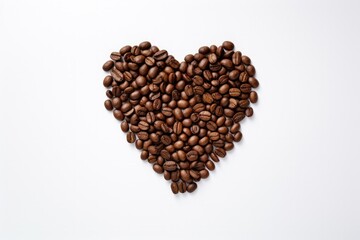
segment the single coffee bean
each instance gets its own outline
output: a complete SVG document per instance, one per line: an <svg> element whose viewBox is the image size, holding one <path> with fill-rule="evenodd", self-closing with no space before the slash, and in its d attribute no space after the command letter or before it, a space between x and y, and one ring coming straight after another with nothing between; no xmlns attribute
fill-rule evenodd
<svg viewBox="0 0 360 240"><path fill-rule="evenodd" d="M104 88L105 87L110 87L113 81L113 80L112 76L109 75L105 77L103 81Z"/></svg>
<svg viewBox="0 0 360 240"><path fill-rule="evenodd" d="M211 171L213 171L215 169L215 165L213 161L209 160L208 160L205 165L206 165L206 168Z"/></svg>
<svg viewBox="0 0 360 240"><path fill-rule="evenodd" d="M180 135L182 133L183 127L181 122L175 122L173 126L173 132L178 135Z"/></svg>
<svg viewBox="0 0 360 240"><path fill-rule="evenodd" d="M105 108L110 111L114 109L113 108L112 101L110 100L106 100L104 103Z"/></svg>
<svg viewBox="0 0 360 240"><path fill-rule="evenodd" d="M242 133L239 131L235 133L234 136L234 140L235 142L239 142L242 138Z"/></svg>
<svg viewBox="0 0 360 240"><path fill-rule="evenodd" d="M201 111L199 114L199 118L204 121L209 121L211 118L211 113L208 111Z"/></svg>
<svg viewBox="0 0 360 240"><path fill-rule="evenodd" d="M191 183L187 186L187 191L191 193L192 192L194 192L197 188L197 184L193 182Z"/></svg>
<svg viewBox="0 0 360 240"><path fill-rule="evenodd" d="M156 52L153 56L155 60L159 61L164 60L168 57L168 52L165 50L161 50L157 52Z"/></svg>
<svg viewBox="0 0 360 240"><path fill-rule="evenodd" d="M127 45L123 47L122 47L119 52L120 52L121 55L125 55L123 54L127 53L131 51L131 46Z"/></svg>
<svg viewBox="0 0 360 240"><path fill-rule="evenodd" d="M108 61L103 64L103 69L104 71L108 71L112 69L114 66L114 62L111 60Z"/></svg>
<svg viewBox="0 0 360 240"><path fill-rule="evenodd" d="M235 66L237 66L241 64L241 52L237 51L232 55L232 61Z"/></svg>
<svg viewBox="0 0 360 240"><path fill-rule="evenodd" d="M114 61L119 61L121 59L121 55L120 52L112 52L110 56L110 58Z"/></svg>
<svg viewBox="0 0 360 240"><path fill-rule="evenodd" d="M128 132L129 130L129 125L127 121L123 121L121 124L121 128L123 132Z"/></svg>
<svg viewBox="0 0 360 240"><path fill-rule="evenodd" d="M234 44L230 41L224 41L222 45L224 49L230 51L234 49Z"/></svg>
<svg viewBox="0 0 360 240"><path fill-rule="evenodd" d="M249 84L242 84L240 87L241 92L244 93L250 93L251 91L251 85Z"/></svg>
<svg viewBox="0 0 360 240"><path fill-rule="evenodd" d="M242 61L243 63L248 65L251 64L251 61L249 57L244 55L242 57Z"/></svg>
<svg viewBox="0 0 360 240"><path fill-rule="evenodd" d="M219 157L224 158L226 155L226 151L222 148L215 148L214 153Z"/></svg>
<svg viewBox="0 0 360 240"><path fill-rule="evenodd" d="M157 173L160 174L164 172L163 166L162 168L159 164L155 163L153 166L153 170Z"/></svg>
<svg viewBox="0 0 360 240"><path fill-rule="evenodd" d="M219 139L220 137L220 136L219 132L210 132L209 135L209 137L211 141L215 141Z"/></svg>
<svg viewBox="0 0 360 240"><path fill-rule="evenodd" d="M163 166L163 168L167 171L171 171L169 172L174 171L177 169L177 165L176 162L172 161L166 161Z"/></svg>
<svg viewBox="0 0 360 240"><path fill-rule="evenodd" d="M196 161L198 158L198 152L194 151L189 151L186 155L187 160L192 161Z"/></svg>
<svg viewBox="0 0 360 240"><path fill-rule="evenodd" d="M134 133L132 132L128 132L127 135L127 141L130 143L134 143L136 139L136 137Z"/></svg>
<svg viewBox="0 0 360 240"><path fill-rule="evenodd" d="M249 77L248 81L250 85L254 88L257 88L259 85L259 83L257 79L253 77Z"/></svg>
<svg viewBox="0 0 360 240"><path fill-rule="evenodd" d="M185 182L180 181L177 183L179 190L180 193L185 193L186 191L186 186Z"/></svg>
<svg viewBox="0 0 360 240"><path fill-rule="evenodd" d="M177 183L176 182L172 182L171 185L171 189L174 194L177 194L179 192L179 188Z"/></svg>
<svg viewBox="0 0 360 240"><path fill-rule="evenodd" d="M237 112L239 113L235 113L233 117L233 121L236 123L237 123L244 119L245 118L245 114L242 112Z"/></svg>
<svg viewBox="0 0 360 240"><path fill-rule="evenodd" d="M255 91L251 91L250 94L250 99L251 103L256 103L258 99L258 96L256 92Z"/></svg>
<svg viewBox="0 0 360 240"><path fill-rule="evenodd" d="M142 50L146 50L150 48L151 47L151 43L147 41L145 41L139 44L139 48Z"/></svg>
<svg viewBox="0 0 360 240"><path fill-rule="evenodd" d="M229 91L229 95L232 97L236 97L240 96L241 92L241 90L237 88L230 88Z"/></svg>
<svg viewBox="0 0 360 240"><path fill-rule="evenodd" d="M168 145L171 144L172 140L171 139L168 135L164 135L162 136L161 137L161 141L164 145Z"/></svg>
<svg viewBox="0 0 360 240"><path fill-rule="evenodd" d="M251 117L253 114L253 109L250 107L245 110L245 114L247 117Z"/></svg>

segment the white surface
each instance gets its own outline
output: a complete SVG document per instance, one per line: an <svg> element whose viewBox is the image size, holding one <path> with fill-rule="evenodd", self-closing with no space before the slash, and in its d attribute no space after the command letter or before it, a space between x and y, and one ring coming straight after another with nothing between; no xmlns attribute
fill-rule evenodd
<svg viewBox="0 0 360 240"><path fill-rule="evenodd" d="M303 239L360 239L359 139L360 129L359 87L360 22L358 1L179 1L48 1L43 0L25 1L0 0L0 234L0 240L115 239ZM197 191L191 195L172 196L168 182L153 172L151 165L140 160L138 151L127 143L117 121L104 109L105 89L102 85L103 73L101 66L111 52L126 44L137 44L143 40L148 40L162 48L166 49L180 60L188 53L194 53L202 44L219 44L228 39L233 41L240 50L252 58L260 79L259 103L254 106L255 116L242 123L244 139L217 167L208 180L201 182Z"/></svg>

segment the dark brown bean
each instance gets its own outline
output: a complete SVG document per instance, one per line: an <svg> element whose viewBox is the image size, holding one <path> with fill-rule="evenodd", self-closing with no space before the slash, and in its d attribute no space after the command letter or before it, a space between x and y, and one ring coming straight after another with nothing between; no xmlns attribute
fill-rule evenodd
<svg viewBox="0 0 360 240"><path fill-rule="evenodd" d="M108 61L104 63L102 68L103 68L104 71L108 71L112 69L114 66L114 62L112 60L108 60Z"/></svg>

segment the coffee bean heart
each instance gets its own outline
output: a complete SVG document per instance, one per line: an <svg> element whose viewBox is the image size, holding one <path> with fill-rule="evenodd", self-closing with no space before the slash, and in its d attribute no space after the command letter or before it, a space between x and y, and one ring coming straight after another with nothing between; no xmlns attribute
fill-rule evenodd
<svg viewBox="0 0 360 240"><path fill-rule="evenodd" d="M115 118L121 121L121 130L127 133L127 141L135 144L136 148L141 150L141 159L146 160L153 165L153 169L156 173L163 174L166 180L172 180L171 189L174 194L195 191L197 187L196 182L209 176L209 172L215 169L215 162L226 156L226 152L234 148L233 142L241 141L240 121L246 117L251 117L254 113L249 103L255 103L258 97L256 92L251 90L260 84L254 76L255 70L249 57L242 55L240 51L234 51L234 44L227 40L220 46L213 45L200 47L198 53L185 56L184 61L180 63L165 50L160 50L146 41L136 46L124 46L117 52L111 53L110 58L103 66L103 71L110 71L110 75L106 76L103 81L104 86L112 89L105 92L109 99L104 102L107 110L112 111Z"/></svg>

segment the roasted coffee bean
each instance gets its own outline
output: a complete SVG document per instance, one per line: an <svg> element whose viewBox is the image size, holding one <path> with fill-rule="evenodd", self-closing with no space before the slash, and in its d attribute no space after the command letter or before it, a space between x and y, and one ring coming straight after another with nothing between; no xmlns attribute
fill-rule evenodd
<svg viewBox="0 0 360 240"><path fill-rule="evenodd" d="M241 92L244 93L250 93L251 91L251 85L249 84L242 84L240 87Z"/></svg>
<svg viewBox="0 0 360 240"><path fill-rule="evenodd" d="M139 48L142 50L146 50L150 48L151 47L151 43L147 41L145 41L139 44Z"/></svg>
<svg viewBox="0 0 360 240"><path fill-rule="evenodd" d="M156 52L153 56L155 60L159 61L164 60L168 57L168 52L165 50L161 50L157 52Z"/></svg>
<svg viewBox="0 0 360 240"><path fill-rule="evenodd" d="M166 161L163 166L163 168L167 171L171 171L169 172L174 171L177 169L177 165L176 162L172 161Z"/></svg>
<svg viewBox="0 0 360 240"><path fill-rule="evenodd" d="M215 141L219 139L220 137L220 136L219 132L210 132L209 135L209 137L211 141Z"/></svg>
<svg viewBox="0 0 360 240"><path fill-rule="evenodd" d="M110 56L110 58L114 61L119 61L121 59L121 55L120 52L112 52Z"/></svg>
<svg viewBox="0 0 360 240"><path fill-rule="evenodd" d="M134 143L136 139L136 137L134 133L132 132L128 132L127 135L127 141L130 143Z"/></svg>
<svg viewBox="0 0 360 240"><path fill-rule="evenodd" d="M201 111L199 114L199 118L204 121L209 121L211 118L211 113L208 111Z"/></svg>
<svg viewBox="0 0 360 240"><path fill-rule="evenodd" d="M176 182L172 182L171 185L171 189L174 194L177 194L179 192L179 188L177 183Z"/></svg>
<svg viewBox="0 0 360 240"><path fill-rule="evenodd" d="M103 81L104 88L105 87L110 87L113 81L113 80L112 76L109 75L105 77Z"/></svg>
<svg viewBox="0 0 360 240"><path fill-rule="evenodd" d="M121 121L124 120L124 116L125 117L123 113L122 112L118 110L114 110L113 113L113 114L116 119Z"/></svg>
<svg viewBox="0 0 360 240"><path fill-rule="evenodd" d="M241 90L237 88L230 88L229 91L229 95L232 97L236 97L240 96L241 92Z"/></svg>
<svg viewBox="0 0 360 240"><path fill-rule="evenodd" d="M171 139L168 135L164 135L162 136L161 137L161 141L164 145L168 145L171 144L172 140Z"/></svg>
<svg viewBox="0 0 360 240"><path fill-rule="evenodd" d="M242 57L242 61L243 63L248 65L251 64L251 61L249 57L244 55Z"/></svg>
<svg viewBox="0 0 360 240"><path fill-rule="evenodd" d="M102 68L103 68L104 71L108 71L112 69L114 66L114 62L112 60L108 60L108 61L104 63Z"/></svg>
<svg viewBox="0 0 360 240"><path fill-rule="evenodd" d="M186 158L190 161L196 161L198 158L198 153L195 151L190 151L186 154Z"/></svg>
<svg viewBox="0 0 360 240"><path fill-rule="evenodd" d="M113 108L112 101L110 100L106 100L104 103L105 108L110 111L114 109Z"/></svg>
<svg viewBox="0 0 360 240"><path fill-rule="evenodd" d="M258 99L258 96L256 92L255 91L251 91L250 94L250 99L251 103L256 103Z"/></svg>
<svg viewBox="0 0 360 240"><path fill-rule="evenodd" d="M253 109L250 107L245 110L245 114L247 117L251 117L253 114Z"/></svg>
<svg viewBox="0 0 360 240"><path fill-rule="evenodd" d="M211 171L213 171L215 169L215 165L213 161L209 160L208 160L205 165L206 165L206 168Z"/></svg>
<svg viewBox="0 0 360 240"><path fill-rule="evenodd" d="M257 79L253 77L250 77L248 80L249 84L254 88L257 88L259 85L259 83Z"/></svg>
<svg viewBox="0 0 360 240"><path fill-rule="evenodd" d="M222 45L222 47L226 50L230 51L234 49L234 44L230 41L224 41Z"/></svg>
<svg viewBox="0 0 360 240"><path fill-rule="evenodd" d="M123 132L128 132L129 130L129 125L127 121L123 121L121 124L121 128Z"/></svg>
<svg viewBox="0 0 360 240"><path fill-rule="evenodd" d="M186 191L186 183L181 181L180 181L177 183L179 190L180 193L185 193Z"/></svg>
<svg viewBox="0 0 360 240"><path fill-rule="evenodd" d="M192 192L194 192L197 188L197 184L193 182L189 184L186 189L187 189L187 191L191 193Z"/></svg>
<svg viewBox="0 0 360 240"><path fill-rule="evenodd" d="M164 172L163 166L162 168L159 164L155 163L153 166L153 170L157 173L160 174Z"/></svg>
<svg viewBox="0 0 360 240"><path fill-rule="evenodd" d="M226 142L224 146L224 150L229 151L233 149L234 148L234 144L230 142L231 143Z"/></svg>

